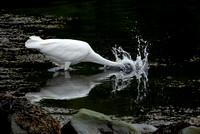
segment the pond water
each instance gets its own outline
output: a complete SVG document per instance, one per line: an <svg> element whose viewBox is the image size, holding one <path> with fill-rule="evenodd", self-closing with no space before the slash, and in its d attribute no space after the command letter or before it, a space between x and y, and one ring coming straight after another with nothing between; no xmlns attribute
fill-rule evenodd
<svg viewBox="0 0 200 134"><path fill-rule="evenodd" d="M0 36L1 40L0 45L0 78L1 82L0 89L5 90L17 91L16 95L24 95L34 103L38 102L44 106L74 109L86 108L111 115L124 116L137 116L145 115L155 109L168 109L169 115L180 114L185 114L185 109L199 109L200 95L200 65L199 61L200 43L200 16L197 1L193 1L185 0L181 2L169 1L166 3L158 0L152 1L151 0L138 2L133 0L119 1L110 0L106 1L92 0L83 1L79 0L75 2L70 0L66 1L43 1L32 1L28 4L24 5L21 1L12 7L7 3L1 7L0 26ZM88 42L95 51L104 57L115 61L115 56L112 52L113 47L121 47L131 55L134 62L140 54L142 59L148 58L148 69L142 70L132 73L125 73L118 70L104 70L102 66L91 63L83 63L73 66L71 70L66 72L62 71L53 72L48 70L54 67L42 54L35 50L25 49L24 42L32 35L37 35L43 38L66 38L82 40ZM191 117L199 114L195 112L188 113Z"/></svg>

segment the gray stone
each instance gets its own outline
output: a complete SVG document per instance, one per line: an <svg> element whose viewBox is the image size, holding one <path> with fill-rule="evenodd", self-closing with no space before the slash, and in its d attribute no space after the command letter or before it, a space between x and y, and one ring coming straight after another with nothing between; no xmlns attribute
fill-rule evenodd
<svg viewBox="0 0 200 134"><path fill-rule="evenodd" d="M200 127L190 126L188 127L187 127L183 129L182 130L181 134L200 134Z"/></svg>
<svg viewBox="0 0 200 134"><path fill-rule="evenodd" d="M11 130L13 134L28 134L28 132L20 127L14 120L12 116L11 121Z"/></svg>
<svg viewBox="0 0 200 134"><path fill-rule="evenodd" d="M132 124L134 127L142 133L147 134L155 132L157 129L157 128L152 125L144 124Z"/></svg>
<svg viewBox="0 0 200 134"><path fill-rule="evenodd" d="M71 125L78 134L105 134L103 133L112 134L142 134L130 124L120 121L116 121L111 119L107 116L101 113L100 113L85 109L81 109L71 120Z"/></svg>

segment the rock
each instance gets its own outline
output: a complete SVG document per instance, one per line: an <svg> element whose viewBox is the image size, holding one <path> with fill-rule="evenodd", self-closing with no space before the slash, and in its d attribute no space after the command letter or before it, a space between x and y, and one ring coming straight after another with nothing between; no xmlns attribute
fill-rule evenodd
<svg viewBox="0 0 200 134"><path fill-rule="evenodd" d="M15 122L13 118L11 118L11 130L13 134L26 134L29 132L23 129Z"/></svg>
<svg viewBox="0 0 200 134"><path fill-rule="evenodd" d="M9 39L4 37L4 38L1 39L1 44L4 45L10 42Z"/></svg>
<svg viewBox="0 0 200 134"><path fill-rule="evenodd" d="M62 130L62 133L65 134L64 132L70 132L75 134L79 133L77 134L139 134L141 133L137 130L130 124L120 121L111 120L110 117L107 116L101 113L100 113L86 109L81 109L71 120Z"/></svg>
<svg viewBox="0 0 200 134"><path fill-rule="evenodd" d="M4 133L10 133L10 130L12 134L23 134L27 133L34 134L60 134L60 125L57 120L56 120L50 115L46 114L43 112L37 107L25 99L12 96L12 94L8 92L0 92L0 114L3 114L4 116L2 119L2 115L0 116L1 121L0 119L1 124L6 124L7 130L4 131ZM0 128L4 130L1 125Z"/></svg>
<svg viewBox="0 0 200 134"><path fill-rule="evenodd" d="M132 124L135 128L141 132L141 133L148 134L149 134L154 132L158 129L152 125L144 124Z"/></svg>
<svg viewBox="0 0 200 134"><path fill-rule="evenodd" d="M179 133L182 129L187 127L191 125L190 124L186 122L182 121L181 122L173 123L174 124L160 126L157 131L156 131L152 134L179 134Z"/></svg>
<svg viewBox="0 0 200 134"><path fill-rule="evenodd" d="M187 127L183 129L182 128L181 134L200 134L200 127L190 126L188 127Z"/></svg>
<svg viewBox="0 0 200 134"><path fill-rule="evenodd" d="M27 103L23 109L13 114L13 118L14 122L18 125L23 129L27 131L32 134L40 134L38 133L47 134L59 134L60 132L60 125L57 120L56 120L51 116L42 112L39 108L32 104L28 103ZM19 132L14 132L12 133L16 134ZM13 126L10 127L13 128Z"/></svg>

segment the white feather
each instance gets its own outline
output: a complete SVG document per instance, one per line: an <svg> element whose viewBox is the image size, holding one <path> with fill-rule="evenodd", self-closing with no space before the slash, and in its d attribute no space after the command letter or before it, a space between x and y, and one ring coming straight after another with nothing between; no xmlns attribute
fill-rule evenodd
<svg viewBox="0 0 200 134"><path fill-rule="evenodd" d="M52 61L59 65L66 65L65 70L67 70L70 64L76 64L82 62L92 62L105 65L112 66L121 66L120 64L106 59L94 52L88 43L83 41L68 39L46 39L44 40L37 36L32 36L25 42L25 46L28 48L32 48L37 49L41 52L48 56Z"/></svg>

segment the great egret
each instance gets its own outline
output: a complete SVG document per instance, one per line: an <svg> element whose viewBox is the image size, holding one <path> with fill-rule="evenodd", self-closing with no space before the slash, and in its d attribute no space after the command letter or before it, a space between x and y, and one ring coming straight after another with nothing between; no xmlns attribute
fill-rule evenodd
<svg viewBox="0 0 200 134"><path fill-rule="evenodd" d="M48 57L49 57L51 61L53 61L56 65L64 67L64 70L68 70L69 66L72 65L82 62L91 62L109 66L115 66L120 67L120 68L124 66L122 63L120 63L108 60L99 55L100 54L95 53L88 43L83 41L70 39L41 39L40 37L36 36L32 36L25 42L25 46L28 48L38 49L39 51L43 53Z"/></svg>

